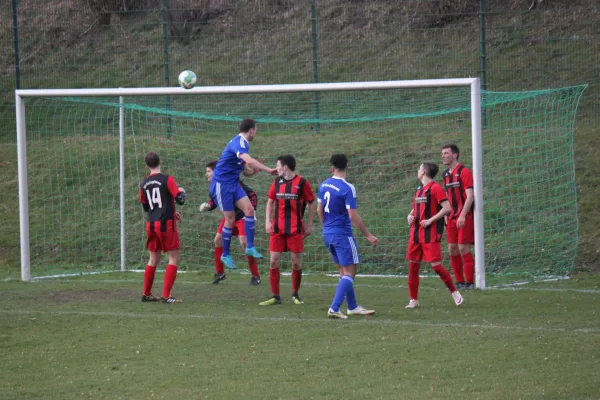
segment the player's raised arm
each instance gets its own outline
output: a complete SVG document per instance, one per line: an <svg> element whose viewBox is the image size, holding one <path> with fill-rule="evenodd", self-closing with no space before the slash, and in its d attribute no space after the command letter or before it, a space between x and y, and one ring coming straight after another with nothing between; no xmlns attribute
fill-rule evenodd
<svg viewBox="0 0 600 400"><path fill-rule="evenodd" d="M261 171L268 173L272 175L276 175L278 171L274 168L270 168L266 166L257 160L253 158L248 154L240 154L239 157L241 159L246 163L247 167L248 167L255 171L254 173Z"/></svg>

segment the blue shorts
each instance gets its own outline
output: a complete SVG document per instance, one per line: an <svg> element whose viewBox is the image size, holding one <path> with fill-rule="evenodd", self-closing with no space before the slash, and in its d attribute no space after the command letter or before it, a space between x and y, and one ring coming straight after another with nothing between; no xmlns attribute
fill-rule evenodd
<svg viewBox="0 0 600 400"><path fill-rule="evenodd" d="M234 185L228 184L223 184L212 180L210 186L210 195L217 205L220 210L225 211L233 211L235 208L235 203L242 198L247 196L240 184L237 181Z"/></svg>
<svg viewBox="0 0 600 400"><path fill-rule="evenodd" d="M331 255L334 263L344 267L358 264L360 261L358 250L358 246L355 238L351 236L329 235L324 235L323 240Z"/></svg>

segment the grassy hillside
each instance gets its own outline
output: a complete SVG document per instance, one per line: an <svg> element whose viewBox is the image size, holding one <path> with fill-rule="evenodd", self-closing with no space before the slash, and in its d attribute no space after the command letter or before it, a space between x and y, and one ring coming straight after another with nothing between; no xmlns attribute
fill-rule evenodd
<svg viewBox="0 0 600 400"><path fill-rule="evenodd" d="M598 9L593 2L577 1L568 8L561 2L553 2L546 8L529 12L501 7L499 2L489 2L490 12L487 20L488 62L488 88L494 90L518 90L565 86L592 81L582 100L575 139L578 197L578 215L580 220L578 269L595 269L598 253L596 237L600 214L595 202L600 194L600 179L592 168L600 144L597 133L599 94L595 80L599 76ZM431 78L480 75L478 21L476 12L446 24L434 25L412 20L407 12L390 2L345 2L333 0L320 3L318 14L318 35L319 81L338 81ZM22 76L23 87L85 87L164 86L163 38L157 10L114 14L110 26L100 27L82 0L48 2L49 12L43 12L33 0L19 2L20 14ZM188 68L195 69L204 85L304 82L313 81L310 9L287 1L252 1L243 6L222 0L210 3L213 10L203 20L191 21L193 28L184 36L169 41L169 65L171 82L175 81L178 71ZM4 23L0 39L3 46L0 61L4 67L1 82L3 106L0 110L2 169L1 189L5 196L0 200L7 233L0 240L0 262L12 268L18 268L18 215L15 211L17 191L14 119L10 105L14 80L11 67L12 53L11 32ZM0 10L1 21L10 21L9 9Z"/></svg>

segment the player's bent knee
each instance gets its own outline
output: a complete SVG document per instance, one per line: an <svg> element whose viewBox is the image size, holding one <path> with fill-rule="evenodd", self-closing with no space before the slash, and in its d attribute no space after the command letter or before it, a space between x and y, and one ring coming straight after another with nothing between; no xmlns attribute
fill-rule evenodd
<svg viewBox="0 0 600 400"><path fill-rule="evenodd" d="M469 253L471 250L470 245L466 244L459 244L458 249L461 255L463 255Z"/></svg>

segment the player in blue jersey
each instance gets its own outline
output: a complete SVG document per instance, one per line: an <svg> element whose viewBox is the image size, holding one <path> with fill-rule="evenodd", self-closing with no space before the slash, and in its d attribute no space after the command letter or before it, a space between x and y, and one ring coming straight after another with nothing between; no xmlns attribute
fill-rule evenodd
<svg viewBox="0 0 600 400"><path fill-rule="evenodd" d="M277 170L264 165L249 155L249 144L255 137L257 130L257 123L252 119L244 119L239 125L239 134L227 144L220 157L213 174L210 186L210 195L224 215L225 223L222 232L222 240L223 254L220 259L228 269L235 269L235 265L230 254L230 247L233 228L235 224L235 211L236 207L244 212L244 225L247 241L245 255L256 258L264 258L254 246L255 224L254 210L247 195L239 184L239 174L244 171L245 175L262 171L273 175L277 175Z"/></svg>
<svg viewBox="0 0 600 400"><path fill-rule="evenodd" d="M346 319L348 315L370 315L375 314L375 310L369 310L357 304L353 284L357 269L356 265L360 262L357 243L352 231L352 225L363 234L373 247L377 247L378 239L369 232L357 211L356 190L354 186L346 181L348 158L343 154L334 154L330 160L333 176L321 183L318 192L318 214L323 226L323 240L340 272L341 277L332 303L328 311L328 318ZM348 308L347 315L340 312L340 306L346 298Z"/></svg>

